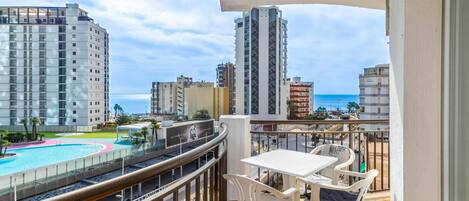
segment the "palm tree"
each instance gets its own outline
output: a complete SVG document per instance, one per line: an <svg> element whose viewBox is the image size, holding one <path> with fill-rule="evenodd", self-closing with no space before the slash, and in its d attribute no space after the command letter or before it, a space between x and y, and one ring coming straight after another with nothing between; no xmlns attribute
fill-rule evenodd
<svg viewBox="0 0 469 201"><path fill-rule="evenodd" d="M143 136L144 140L143 141L145 142L147 138L148 132L148 127L143 127L141 131L141 133Z"/></svg>
<svg viewBox="0 0 469 201"><path fill-rule="evenodd" d="M151 121L152 137L152 139L156 139L156 141L158 140L157 133L156 134L158 127L159 129L159 126L157 122L157 120L153 119L149 120Z"/></svg>
<svg viewBox="0 0 469 201"><path fill-rule="evenodd" d="M115 104L113 108L115 112L115 116L117 117L120 106L117 104Z"/></svg>
<svg viewBox="0 0 469 201"><path fill-rule="evenodd" d="M6 140L4 140L4 136L5 138L8 133L8 130L0 130L0 157L4 156L7 150L7 146L11 145L10 144L10 142Z"/></svg>
<svg viewBox="0 0 469 201"><path fill-rule="evenodd" d="M348 102L347 107L349 113L356 113L360 108L359 104L358 104L355 102Z"/></svg>
<svg viewBox="0 0 469 201"><path fill-rule="evenodd" d="M24 119L21 119L20 123L23 124L23 125L25 129L26 134L27 136L29 132L28 131L28 122L27 118L22 118Z"/></svg>
<svg viewBox="0 0 469 201"><path fill-rule="evenodd" d="M37 140L37 125L41 123L40 119L37 117L32 117L31 121L32 127L32 138L33 140Z"/></svg>

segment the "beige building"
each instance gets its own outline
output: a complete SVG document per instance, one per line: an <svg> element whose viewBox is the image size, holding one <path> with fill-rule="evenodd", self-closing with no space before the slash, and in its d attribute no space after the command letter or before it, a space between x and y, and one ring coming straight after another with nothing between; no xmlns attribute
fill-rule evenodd
<svg viewBox="0 0 469 201"><path fill-rule="evenodd" d="M190 120L192 117L196 112L196 111L204 109L208 111L209 115L213 118L217 120L219 116L224 114L228 114L228 91L226 87L214 87L214 84L210 82L195 82L184 90L184 95L185 99L184 104L185 111L184 113Z"/></svg>

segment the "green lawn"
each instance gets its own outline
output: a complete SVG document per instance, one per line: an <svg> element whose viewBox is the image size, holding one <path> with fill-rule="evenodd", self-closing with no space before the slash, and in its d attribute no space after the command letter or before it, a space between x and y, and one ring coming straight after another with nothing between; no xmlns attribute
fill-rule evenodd
<svg viewBox="0 0 469 201"><path fill-rule="evenodd" d="M82 135L76 136L58 136L54 135L58 132L40 132L40 133L45 135L44 137L49 139L54 138L116 138L116 133L114 132L86 132Z"/></svg>

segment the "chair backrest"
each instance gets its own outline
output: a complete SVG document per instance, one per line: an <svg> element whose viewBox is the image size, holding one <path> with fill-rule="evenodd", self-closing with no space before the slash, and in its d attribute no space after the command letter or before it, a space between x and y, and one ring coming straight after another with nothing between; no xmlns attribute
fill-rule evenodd
<svg viewBox="0 0 469 201"><path fill-rule="evenodd" d="M340 180L339 175L335 173L334 168L338 166L345 167L350 165L354 162L355 158L355 154L353 150L347 147L342 145L332 144L324 144L326 145L321 145L312 150L311 153L314 154L325 156L329 156L337 158L339 160L332 165L326 168L319 172L322 175L333 179L335 183L339 180Z"/></svg>
<svg viewBox="0 0 469 201"><path fill-rule="evenodd" d="M247 177L248 176L230 174L226 174L222 176L230 183L236 187L238 201L256 201L261 200L261 194L262 194L266 192L279 195L283 193L273 188L255 180Z"/></svg>
<svg viewBox="0 0 469 201"><path fill-rule="evenodd" d="M352 184L351 189L351 191L358 192L358 194L357 201L363 201L366 194L375 177L376 177L379 175L379 171L375 169L369 170L366 174L365 178Z"/></svg>

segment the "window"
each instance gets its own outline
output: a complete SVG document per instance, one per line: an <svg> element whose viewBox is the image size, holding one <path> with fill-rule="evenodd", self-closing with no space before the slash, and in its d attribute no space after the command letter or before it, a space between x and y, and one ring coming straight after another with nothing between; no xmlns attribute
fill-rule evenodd
<svg viewBox="0 0 469 201"><path fill-rule="evenodd" d="M76 77L73 77L73 80L76 80Z"/></svg>
<svg viewBox="0 0 469 201"><path fill-rule="evenodd" d="M73 119L72 122L75 123L76 123L76 119Z"/></svg>
<svg viewBox="0 0 469 201"><path fill-rule="evenodd" d="M76 52L75 51L71 54L76 55Z"/></svg>
<svg viewBox="0 0 469 201"><path fill-rule="evenodd" d="M73 110L73 114L76 114L76 110Z"/></svg>
<svg viewBox="0 0 469 201"><path fill-rule="evenodd" d="M72 30L76 30L76 26L72 26Z"/></svg>
<svg viewBox="0 0 469 201"><path fill-rule="evenodd" d="M76 68L73 68L72 71L75 72L76 72Z"/></svg>
<svg viewBox="0 0 469 201"><path fill-rule="evenodd" d="M76 106L76 102L73 102L73 106Z"/></svg>
<svg viewBox="0 0 469 201"><path fill-rule="evenodd" d="M75 64L76 64L76 60L73 60L72 63Z"/></svg>
<svg viewBox="0 0 469 201"><path fill-rule="evenodd" d="M72 43L72 46L75 47L76 47L76 43Z"/></svg>

